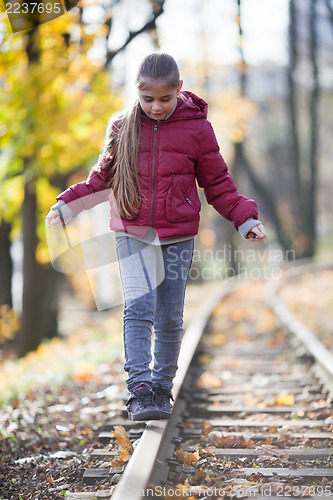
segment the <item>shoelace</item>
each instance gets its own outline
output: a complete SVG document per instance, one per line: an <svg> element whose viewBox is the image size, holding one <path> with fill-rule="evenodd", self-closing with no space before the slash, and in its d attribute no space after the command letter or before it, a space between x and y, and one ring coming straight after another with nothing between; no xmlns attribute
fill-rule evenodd
<svg viewBox="0 0 333 500"><path fill-rule="evenodd" d="M154 388L155 396L155 403L159 406L166 408L169 404L171 399L173 400L171 393L165 389L164 390L161 386L157 386Z"/></svg>
<svg viewBox="0 0 333 500"><path fill-rule="evenodd" d="M153 405L154 403L153 398L153 394L152 392L147 390L148 391L142 392L138 394L138 390L135 394L135 396L138 400L138 401L144 405Z"/></svg>

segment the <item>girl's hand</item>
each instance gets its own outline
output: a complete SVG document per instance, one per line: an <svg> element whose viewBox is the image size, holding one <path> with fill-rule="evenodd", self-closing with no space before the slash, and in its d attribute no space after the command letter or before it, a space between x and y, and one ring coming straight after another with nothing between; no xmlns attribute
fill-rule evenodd
<svg viewBox="0 0 333 500"><path fill-rule="evenodd" d="M247 236L247 238L251 241L256 242L260 242L264 241L267 237L267 234L265 229L263 225L261 224L258 225L253 227L249 232Z"/></svg>
<svg viewBox="0 0 333 500"><path fill-rule="evenodd" d="M51 209L47 215L45 221L46 224L49 229L51 227L51 223L52 225L63 226L62 221L59 215L58 211Z"/></svg>
<svg viewBox="0 0 333 500"><path fill-rule="evenodd" d="M50 211L46 217L45 223L49 229L52 225L50 224L60 226L67 225L74 216L73 212L67 204L60 200L56 204L52 206Z"/></svg>

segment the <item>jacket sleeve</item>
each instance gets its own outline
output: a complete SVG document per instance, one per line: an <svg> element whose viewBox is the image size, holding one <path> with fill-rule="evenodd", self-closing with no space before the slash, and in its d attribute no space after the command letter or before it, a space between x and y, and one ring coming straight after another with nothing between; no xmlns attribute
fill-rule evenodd
<svg viewBox="0 0 333 500"><path fill-rule="evenodd" d="M235 183L219 150L219 146L216 139L212 126L208 120L203 120L202 134L198 159L196 170L196 175L199 186L203 188L208 203L212 205L224 218L233 222L236 229L245 222L248 218L258 219L258 212L256 203L253 200L239 194Z"/></svg>
<svg viewBox="0 0 333 500"><path fill-rule="evenodd" d="M108 201L111 193L111 188L108 187L109 173L109 169L104 167L99 171L93 171L86 181L80 182L70 187L56 197L57 201L61 200L67 204L73 213L74 216L85 210L89 209L103 202Z"/></svg>

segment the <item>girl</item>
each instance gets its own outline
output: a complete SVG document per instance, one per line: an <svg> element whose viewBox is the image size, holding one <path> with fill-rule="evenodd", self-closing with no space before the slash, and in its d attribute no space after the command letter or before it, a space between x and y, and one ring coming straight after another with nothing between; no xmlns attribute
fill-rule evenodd
<svg viewBox="0 0 333 500"><path fill-rule="evenodd" d="M207 103L189 91L181 92L182 85L177 64L171 56L163 53L153 53L145 58L138 71L137 81L138 99L131 108L110 121L107 127L105 144L98 161L86 181L72 186L58 196L46 219L46 224L62 224L83 210L109 198L111 208L110 228L115 231L117 254L124 298L123 332L125 356L125 369L128 373L127 384L131 395L127 403L128 416L134 420L169 418L171 411L172 388L175 375L182 333L184 293L192 259L194 238L198 230L200 206L196 182L203 188L208 202L226 219L231 220L245 238L260 242L266 238L265 229L258 219L257 207L254 201L240 195L222 157L211 125L207 118ZM152 325L155 333L154 366L150 370Z"/></svg>

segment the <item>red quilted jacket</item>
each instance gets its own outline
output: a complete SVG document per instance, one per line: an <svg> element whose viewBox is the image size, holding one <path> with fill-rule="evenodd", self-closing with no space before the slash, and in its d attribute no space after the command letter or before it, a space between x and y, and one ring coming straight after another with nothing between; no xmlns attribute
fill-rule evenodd
<svg viewBox="0 0 333 500"><path fill-rule="evenodd" d="M163 121L155 122L142 112L142 124L138 160L138 169L143 198L138 216L131 220L121 219L114 209L114 204L107 188L107 167L91 175L90 179L72 186L58 196L57 200L63 200L73 211L76 216L81 211L108 199L110 200L111 210L110 226L112 230L117 230L133 232L133 225L136 229L154 227L160 239L193 235L197 234L199 222L200 203L196 183L203 188L207 201L225 218L232 221L236 229L250 217L258 219L257 207L254 201L239 194L235 184L219 151L219 147L211 125L207 118L207 103L190 92L183 92L183 98L178 98L177 107L170 117Z"/></svg>

